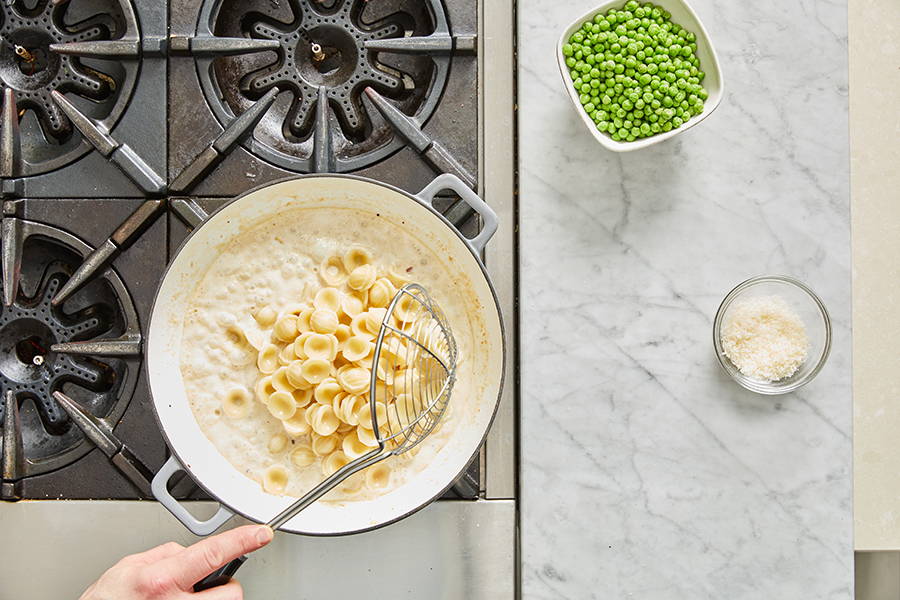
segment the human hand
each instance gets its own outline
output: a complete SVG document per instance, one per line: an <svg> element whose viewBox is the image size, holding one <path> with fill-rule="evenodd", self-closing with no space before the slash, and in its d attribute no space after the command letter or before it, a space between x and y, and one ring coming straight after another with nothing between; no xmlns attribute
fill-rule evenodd
<svg viewBox="0 0 900 600"><path fill-rule="evenodd" d="M240 584L234 580L223 586L196 593L191 591L194 584L228 562L244 554L255 551L269 543L273 537L273 530L267 526L247 525L210 537L186 548L175 542L170 542L144 552L125 557L107 571L81 595L80 600L185 600L190 597L199 600L243 600L243 594Z"/></svg>

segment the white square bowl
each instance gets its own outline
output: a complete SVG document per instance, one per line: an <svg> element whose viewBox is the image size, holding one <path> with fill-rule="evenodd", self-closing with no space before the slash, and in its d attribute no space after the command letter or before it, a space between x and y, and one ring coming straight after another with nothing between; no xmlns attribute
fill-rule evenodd
<svg viewBox="0 0 900 600"><path fill-rule="evenodd" d="M704 111L686 122L681 127L630 142L624 141L615 141L604 132L599 131L594 122L583 108L570 76L570 69L566 64L563 47L575 32L581 28L584 22L592 19L598 13L604 13L613 8L621 9L629 0L612 0L601 4L575 21L565 30L560 38L557 49L558 64L564 85L573 106L595 139L607 149L617 152L626 152L648 147L671 138L697 125L715 111L723 98L724 88L718 58L708 34L702 23L688 3L684 0L652 0L654 5L659 6L671 13L671 21L694 33L696 37L697 50L696 54L700 62L700 70L705 71L705 78L701 84L707 91L708 97L704 104Z"/></svg>

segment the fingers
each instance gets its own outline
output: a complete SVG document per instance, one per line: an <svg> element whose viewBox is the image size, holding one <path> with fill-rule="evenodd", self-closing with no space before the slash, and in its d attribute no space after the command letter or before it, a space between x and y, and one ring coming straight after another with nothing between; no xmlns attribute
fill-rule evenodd
<svg viewBox="0 0 900 600"><path fill-rule="evenodd" d="M240 584L236 580L232 580L228 584L193 594L191 597L204 600L244 600L243 591Z"/></svg>
<svg viewBox="0 0 900 600"><path fill-rule="evenodd" d="M175 542L169 542L143 552L133 555L132 558L144 564L150 564L176 555L184 550L184 546Z"/></svg>
<svg viewBox="0 0 900 600"><path fill-rule="evenodd" d="M252 552L266 545L272 540L273 530L267 526L247 525L216 535L201 541L168 558L157 563L154 568L172 578L179 589L188 590L199 580L230 561L244 554Z"/></svg>

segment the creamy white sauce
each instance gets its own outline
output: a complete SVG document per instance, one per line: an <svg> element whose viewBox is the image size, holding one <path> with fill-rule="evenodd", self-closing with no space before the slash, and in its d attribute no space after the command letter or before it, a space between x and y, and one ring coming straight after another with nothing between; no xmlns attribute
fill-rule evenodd
<svg viewBox="0 0 900 600"><path fill-rule="evenodd" d="M248 417L237 419L226 416L222 408L222 398L237 383L252 391L257 378L256 354L227 330L230 323L237 322L252 335L266 336L251 316L266 304L279 308L302 300L307 285L320 286L317 272L322 261L332 255L341 255L351 246L362 246L373 252L375 263L381 267L400 266L414 281L426 287L448 317L459 351L458 376L448 412L444 417L441 429L424 440L417 455L387 458L392 471L390 486L382 490L365 489L349 497L338 488L326 496L326 500L369 499L403 486L438 453L461 422L470 421L475 407L470 400L483 390L480 382L474 382L468 359L473 349L486 345L485 328L479 304L469 290L465 278L400 225L377 215L350 209L312 208L290 210L247 230L225 246L194 289L184 327L181 372L192 411L203 432L227 460L244 475L260 483L265 469L277 464L287 469L290 477L284 494L298 497L323 479L320 460L305 468L296 467L289 458L294 443L309 440L303 435L281 452L273 455L267 448L272 436L283 431L280 422L260 403L254 400Z"/></svg>

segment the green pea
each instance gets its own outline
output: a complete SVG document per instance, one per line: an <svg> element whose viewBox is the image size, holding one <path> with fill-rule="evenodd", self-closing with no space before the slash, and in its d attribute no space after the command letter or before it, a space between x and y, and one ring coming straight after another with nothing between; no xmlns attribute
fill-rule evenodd
<svg viewBox="0 0 900 600"><path fill-rule="evenodd" d="M582 105L584 105L590 102L590 96L587 94L581 94L579 98Z"/></svg>
<svg viewBox="0 0 900 600"><path fill-rule="evenodd" d="M683 123L683 120L679 117L674 117L672 121L673 126L676 128L680 127Z"/></svg>
<svg viewBox="0 0 900 600"><path fill-rule="evenodd" d="M572 57L570 57L566 59L566 65L570 68L574 68L576 65L576 60Z"/></svg>
<svg viewBox="0 0 900 600"><path fill-rule="evenodd" d="M572 44L568 43L563 46L562 52L563 51L564 56L572 56L574 52Z"/></svg>

